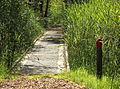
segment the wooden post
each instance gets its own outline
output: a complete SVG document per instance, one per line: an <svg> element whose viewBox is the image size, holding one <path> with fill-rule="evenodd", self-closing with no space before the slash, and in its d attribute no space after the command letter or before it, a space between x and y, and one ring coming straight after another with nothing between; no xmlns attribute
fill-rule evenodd
<svg viewBox="0 0 120 89"><path fill-rule="evenodd" d="M101 79L102 75L102 38L104 37L102 37L96 41L96 45L97 53L97 74L96 72L97 78Z"/></svg>

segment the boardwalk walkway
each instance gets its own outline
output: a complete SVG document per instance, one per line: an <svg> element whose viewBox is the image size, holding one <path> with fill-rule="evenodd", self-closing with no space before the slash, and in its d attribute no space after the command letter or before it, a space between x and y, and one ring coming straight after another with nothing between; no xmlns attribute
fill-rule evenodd
<svg viewBox="0 0 120 89"><path fill-rule="evenodd" d="M30 50L28 52L22 60L21 63L21 65L20 69L22 73L29 74L35 74L52 73L57 73L65 71L68 71L69 70L69 66L67 56L67 47L63 41L62 42L63 37L63 33L62 30L54 28L50 29L52 30L47 30L42 37L37 40L33 48Z"/></svg>

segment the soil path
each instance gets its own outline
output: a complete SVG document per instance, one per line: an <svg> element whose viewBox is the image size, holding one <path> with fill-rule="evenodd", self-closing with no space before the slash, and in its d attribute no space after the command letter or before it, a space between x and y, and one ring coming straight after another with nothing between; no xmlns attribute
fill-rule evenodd
<svg viewBox="0 0 120 89"><path fill-rule="evenodd" d="M56 27L53 26L53 27L46 31L42 37L37 40L33 48L30 50L29 51L22 60L21 63L21 67L20 69L22 73L29 74L35 74L52 73L57 73L65 71L68 71L69 70L69 66L67 56L67 48L66 44L62 41L63 37L63 35L62 28L58 26L59 27L54 26Z"/></svg>

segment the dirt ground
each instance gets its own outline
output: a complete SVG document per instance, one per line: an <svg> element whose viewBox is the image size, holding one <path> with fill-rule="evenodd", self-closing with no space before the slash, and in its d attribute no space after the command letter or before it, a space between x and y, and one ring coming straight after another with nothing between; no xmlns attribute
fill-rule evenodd
<svg viewBox="0 0 120 89"><path fill-rule="evenodd" d="M12 80L5 80L4 82L0 82L0 89L88 89L86 88L85 87L85 86L81 84L77 84L73 82L69 81L62 80L60 79L56 79L48 77L44 77L40 79L41 78L34 79L30 79L23 77L18 78L20 79Z"/></svg>

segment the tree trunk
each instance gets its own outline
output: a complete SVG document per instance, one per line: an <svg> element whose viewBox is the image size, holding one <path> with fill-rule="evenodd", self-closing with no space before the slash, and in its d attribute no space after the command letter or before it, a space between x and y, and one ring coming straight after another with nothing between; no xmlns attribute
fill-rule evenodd
<svg viewBox="0 0 120 89"><path fill-rule="evenodd" d="M44 17L48 17L48 13L49 5L50 0L47 0L46 3L46 8Z"/></svg>
<svg viewBox="0 0 120 89"><path fill-rule="evenodd" d="M43 0L39 0L40 4L39 4L41 16L43 16Z"/></svg>

